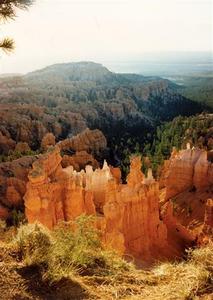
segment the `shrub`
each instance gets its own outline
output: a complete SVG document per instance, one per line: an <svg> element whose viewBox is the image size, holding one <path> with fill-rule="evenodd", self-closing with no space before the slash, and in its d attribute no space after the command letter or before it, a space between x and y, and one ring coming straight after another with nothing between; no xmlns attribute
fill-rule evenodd
<svg viewBox="0 0 213 300"><path fill-rule="evenodd" d="M94 260L94 255L97 255L97 249L101 249L101 244L99 234L95 227L94 222L94 217L82 215L83 216L78 217L75 222L69 223L63 223L58 226L53 232L53 236L55 241L52 250L52 255L56 257L59 256L63 257L63 261L65 264L67 260L77 266L86 267L93 264Z"/></svg>
<svg viewBox="0 0 213 300"><path fill-rule="evenodd" d="M104 275L114 274L119 270L126 270L130 268L130 264L127 263L114 252L104 250L100 240L100 235L95 226L95 217L82 215L83 216L78 217L75 222L62 223L51 232L39 224L27 225L22 225L19 229L16 237L15 242L24 260L27 265L36 265L41 268L44 278L45 278L51 281L57 281L64 277L70 276L77 273L82 274L98 274Z"/></svg>
<svg viewBox="0 0 213 300"><path fill-rule="evenodd" d="M24 260L27 265L37 265L39 266L47 263L48 259L49 252L52 244L52 239L49 231L40 224L35 223L37 224L33 224L23 225L19 228L16 236L14 241L18 248Z"/></svg>
<svg viewBox="0 0 213 300"><path fill-rule="evenodd" d="M42 278L50 283L57 283L52 286L59 286L66 281L60 279L67 278L69 283L78 282L82 287L96 296L88 299L124 299L175 300L200 299L199 297L203 295L208 295L212 292L213 256L213 244L211 243L204 247L189 251L187 260L177 263L162 263L148 270L137 270L130 264L126 262L113 251L104 250L101 244L99 236L99 232L95 229L93 217L80 216L75 222L63 223L51 232L39 224L27 225L22 225L19 229L16 237L15 242L24 260L27 265L36 265L41 272ZM68 291L66 299L72 298L72 291Z"/></svg>
<svg viewBox="0 0 213 300"><path fill-rule="evenodd" d="M62 224L56 228L53 232L54 243L51 252L51 257L49 260L49 270L51 270L51 275L56 265L58 268L64 274L71 269L74 273L77 269L79 274L92 274L96 273L98 274L107 275L111 273L115 273L118 269L127 268L128 264L113 251L107 251L103 249L100 238L100 232L95 227L95 218L92 216L87 216L83 215L75 219L75 222Z"/></svg>

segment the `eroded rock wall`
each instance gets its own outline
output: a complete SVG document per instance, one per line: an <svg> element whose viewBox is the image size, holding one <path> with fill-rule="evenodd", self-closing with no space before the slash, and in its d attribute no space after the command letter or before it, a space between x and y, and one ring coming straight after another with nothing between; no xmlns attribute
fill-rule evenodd
<svg viewBox="0 0 213 300"><path fill-rule="evenodd" d="M62 220L68 221L73 219L82 214L92 214L97 216L97 225L102 231L103 241L107 246L115 249L122 253L129 254L147 261L151 261L155 259L180 257L185 247L191 244L195 238L189 230L177 222L173 214L172 207L168 208L164 208L166 213L161 213L159 203L159 184L153 178L150 169L146 178L141 171L141 160L137 157L132 158L130 172L127 179L127 184L120 184L120 173L108 167L106 161L101 169L93 170L92 166L87 166L85 170L78 172L71 166L62 169L61 163L60 148L56 146L34 163L33 168L29 175L29 180L25 197L26 216L29 222L39 221L50 229ZM175 238L172 237L175 231Z"/></svg>
<svg viewBox="0 0 213 300"><path fill-rule="evenodd" d="M191 189L200 190L204 189L212 185L213 181L213 164L207 158L207 151L199 149L188 149L173 153L170 159L166 164L166 168L162 177L166 188L166 200L170 199L175 196L183 192Z"/></svg>
<svg viewBox="0 0 213 300"><path fill-rule="evenodd" d="M28 181L28 175L33 163L33 169L30 174L30 182L39 189L47 189L46 193L54 196L61 188L53 187L49 183L55 175L57 169L57 177L54 181L58 181L58 176L65 175L62 171L62 166L64 167L73 166L75 170L79 171L89 164L95 169L99 167L99 162L92 156L95 154L99 155L106 146L106 139L100 130L91 130L87 129L75 137L66 140L55 146L55 136L51 133L47 133L42 140L42 149L47 153L39 156L24 156L21 158L10 162L0 163L0 201L1 209L0 218L5 219L10 218L13 209L22 210L24 206L24 202L23 198L26 192L26 185ZM27 143L21 142L16 145L16 150L24 154L30 149ZM73 155L64 155L62 159L60 152L66 151L78 151ZM2 135L0 131L0 145L2 141ZM33 208L34 203L30 203ZM59 192L58 198L61 197ZM48 221L49 225L52 221ZM39 211L36 216L38 217Z"/></svg>

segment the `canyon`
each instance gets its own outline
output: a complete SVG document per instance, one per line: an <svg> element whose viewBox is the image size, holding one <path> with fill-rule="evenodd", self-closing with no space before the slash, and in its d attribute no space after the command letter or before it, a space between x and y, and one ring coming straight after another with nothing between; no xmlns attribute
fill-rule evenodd
<svg viewBox="0 0 213 300"><path fill-rule="evenodd" d="M19 210L23 211L24 207L24 203L23 198L26 192L26 185L28 181L28 175L33 163L40 159L41 155L25 155L18 159L0 163L0 217L3 219L12 219L12 210ZM77 169L84 168L86 164L90 164L95 167L99 167L99 164L93 156L98 155L106 148L106 139L100 130L92 130L86 129L80 134L69 139L64 140L57 145L64 154L61 164L65 166L71 164ZM54 137L51 133L47 133L42 140L42 147L46 152L50 146L55 147L55 141ZM16 144L21 145L23 149L23 143ZM74 154L71 157L70 152Z"/></svg>
<svg viewBox="0 0 213 300"><path fill-rule="evenodd" d="M113 73L100 64L89 62L81 62L77 63L57 64L25 75L0 78L0 155L8 155L8 152L14 151L18 142L27 143L30 149L36 151L42 149L42 139L46 133L50 133L54 135L57 142L76 135L88 128L101 130L110 143L115 138L118 142L123 138L127 139L134 136L141 145L147 134L154 131L159 122L171 120L178 115L187 116L203 112L203 107L180 95L178 86L168 80L157 77L145 76L134 74L125 74Z"/></svg>
<svg viewBox="0 0 213 300"><path fill-rule="evenodd" d="M212 114L203 114L194 118L189 116L202 111L203 107L180 95L177 86L168 80L156 77L149 77L133 74L120 74L111 72L101 65L89 62L54 65L22 76L0 78L0 218L14 225L14 217L18 211L30 224L37 221L51 229L63 221L69 222L83 214L95 216L96 226L101 233L103 243L108 248L113 248L126 257L149 262L161 259L175 259L183 256L185 248L208 241L212 233L212 192L213 178L212 155ZM180 114L189 118L176 120L173 127L169 122L162 132L160 127L162 122L171 120ZM171 146L175 145L179 148L186 148L187 142L201 147L174 150L169 158ZM129 169L129 155L135 152L143 156L142 162L139 156L132 157ZM165 159L162 170L158 172L158 168Z"/></svg>
<svg viewBox="0 0 213 300"><path fill-rule="evenodd" d="M160 177L156 180L152 175L152 171L149 167L146 176L142 171L141 156L133 155L131 159L130 170L125 184L122 180L121 169L108 165L106 161L102 163L94 158L100 156L107 146L107 141L101 131L86 129L81 133L57 143L51 133L47 133L42 140L43 154L32 156L26 156L14 161L0 164L0 219L10 220L14 209L24 210L26 219L30 223L39 222L51 230L60 223L73 221L82 214L95 216L96 227L101 233L103 243L107 248L114 249L128 258L133 257L136 261L151 262L157 260L176 259L182 257L186 248L198 244L205 243L212 238L213 188L213 173L212 152L197 148L192 148L187 143L187 149L178 151L174 148L170 158L164 162Z"/></svg>
<svg viewBox="0 0 213 300"><path fill-rule="evenodd" d="M47 152L32 163L32 169L29 173L24 197L25 213L29 223L39 222L51 229L62 221L72 221L81 214L92 215L96 216L96 225L102 235L102 240L106 247L114 249L123 255L147 262L152 262L156 260L180 258L187 247L204 243L212 237L212 222L213 164L208 158L206 151L195 148L191 150L189 144L187 149L179 151L174 149L170 159L166 161L160 182L153 178L151 169L149 169L146 177L141 170L142 165L140 157L133 155L126 185L121 182L121 173L119 168L110 167L105 161L102 168L98 168L88 165L80 171L74 169L72 165L63 168L59 142L56 146L51 146Z"/></svg>

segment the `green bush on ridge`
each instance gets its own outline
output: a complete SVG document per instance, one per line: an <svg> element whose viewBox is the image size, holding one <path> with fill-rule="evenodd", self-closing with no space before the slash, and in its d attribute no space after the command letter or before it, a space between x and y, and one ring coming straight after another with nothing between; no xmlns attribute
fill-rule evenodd
<svg viewBox="0 0 213 300"><path fill-rule="evenodd" d="M101 243L100 236L94 225L95 220L93 216L87 216L83 215L78 217L75 222L62 223L52 231L37 223L33 224L23 225L18 229L18 233L14 240L15 245L17 246L24 261L27 266L38 266L41 270L44 278L54 282L60 280L60 279L77 273L84 274L100 274L104 276L107 275L114 274L118 271L131 269L132 265L126 262L113 251L104 250Z"/></svg>

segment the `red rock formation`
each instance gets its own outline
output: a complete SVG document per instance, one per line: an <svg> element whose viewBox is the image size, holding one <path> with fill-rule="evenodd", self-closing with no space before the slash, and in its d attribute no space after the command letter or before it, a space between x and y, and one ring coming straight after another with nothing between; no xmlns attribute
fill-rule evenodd
<svg viewBox="0 0 213 300"><path fill-rule="evenodd" d="M106 148L107 144L106 139L103 134L100 130L91 130L87 128L87 129L82 132L76 136L72 138L63 140L62 142L58 143L60 150L73 150L78 152L82 151L86 151L88 153L95 153L99 154L100 151Z"/></svg>
<svg viewBox="0 0 213 300"><path fill-rule="evenodd" d="M165 219L160 215L159 198L159 184L154 180L150 170L147 178L145 178L141 171L141 163L139 157L134 157L132 161L127 185L117 185L115 180L111 180L108 185L108 189L106 197L106 201L103 209L105 221L105 243L119 250L124 249L126 253L142 259L148 261L159 258L171 258L176 256L180 256L183 251L185 246L191 244L195 237L176 220L172 213L171 208L165 215ZM175 238L173 238L173 233L175 229Z"/></svg>
<svg viewBox="0 0 213 300"><path fill-rule="evenodd" d="M0 203L6 210L9 209L9 211L14 208L22 210L24 202L23 197L26 192L26 184L28 180L28 174L32 164L35 161L30 177L31 183L36 184L38 183L46 185L49 181L52 182L52 177L57 176L56 182L60 176L64 177L66 173L62 171L61 162L63 166L68 166L72 165L79 171L89 163L95 168L99 166L98 162L93 157L93 156L85 151L78 152L72 156L64 156L63 163L60 154L61 143L54 149L51 144L55 144L55 137L51 134L46 134L42 141L42 145L43 149L49 149L47 155L42 156L37 160L37 156L31 157L23 157L15 161L0 164ZM106 145L106 139L100 131L97 130L93 131L87 130L76 137L64 141L68 150L70 145L76 149L84 148L93 153L99 153ZM27 143L21 142L16 145L16 150L25 154L30 149ZM84 197L85 199L87 207L86 211L92 211L90 197L86 194L78 197ZM6 137L8 135L6 131L4 131ZM52 152L58 155L51 155ZM52 159L45 159L50 157ZM56 195L60 198L62 196ZM50 223L53 221L47 221ZM46 191L47 195L48 191Z"/></svg>
<svg viewBox="0 0 213 300"><path fill-rule="evenodd" d="M20 208L23 204L23 197L26 192L26 182L17 178L8 178L6 182L7 186L6 191L6 195L7 203L11 206L18 208Z"/></svg>
<svg viewBox="0 0 213 300"><path fill-rule="evenodd" d="M116 249L119 253L123 254L124 253L126 249L125 244L125 238L123 232L124 207L122 203L117 198L118 194L118 187L116 183L116 180L110 180L108 184L107 195L107 201L103 207L103 216L98 218L101 218L102 226L101 228L100 228L103 233L103 239L108 248Z"/></svg>
<svg viewBox="0 0 213 300"><path fill-rule="evenodd" d="M94 201L97 211L102 213L103 211L103 207L107 200L106 195L107 191L108 183L113 177L111 172L110 169L105 161L102 169L96 169L93 173L93 171L91 166L87 166L86 169L86 182L85 189L93 192L94 196Z"/></svg>
<svg viewBox="0 0 213 300"><path fill-rule="evenodd" d="M110 167L110 171L113 177L116 181L117 184L120 184L121 182L121 174L122 176L120 168L118 168Z"/></svg>
<svg viewBox="0 0 213 300"><path fill-rule="evenodd" d="M93 195L89 192L87 193L82 187L80 181L74 180L73 177L68 175L68 173L63 170L60 163L62 159L60 155L60 151L57 146L49 150L49 152L33 164L33 168L29 175L29 181L27 185L27 191L25 195L25 199L26 215L29 222L33 222L37 220L48 227L51 228L61 220L69 221L84 213L90 214L95 212L94 208L94 204L92 200Z"/></svg>
<svg viewBox="0 0 213 300"><path fill-rule="evenodd" d="M166 194L164 202L171 198L174 206L174 214L176 219L184 228L188 228L193 232L193 236L198 238L198 242L202 244L204 241L209 241L209 232L212 232L212 209L212 201L207 199L213 194L213 164L211 159L211 155L204 150L196 149L191 149L188 144L187 150L175 151L170 159L164 166L164 173L161 179L162 186L166 186ZM165 217L164 219L167 225L171 224L172 218ZM174 233L172 237L176 237ZM186 245L185 241L183 245Z"/></svg>
<svg viewBox="0 0 213 300"><path fill-rule="evenodd" d="M166 173L165 183L166 189L166 198L167 200L185 191L194 187L199 190L204 189L212 184L213 180L213 164L207 160L207 153L205 150L195 149L189 149L185 150L182 150L177 153L173 153L168 163L167 168L164 174L164 178Z"/></svg>
<svg viewBox="0 0 213 300"><path fill-rule="evenodd" d="M208 199L206 203L205 212L204 224L203 228L203 232L206 234L207 234L212 237L213 235L213 199Z"/></svg>
<svg viewBox="0 0 213 300"><path fill-rule="evenodd" d="M188 230L187 227L183 226L177 219L174 215L173 210L173 206L171 202L167 202L163 208L162 209L162 217L164 222L169 230L167 235L168 247L167 249L168 253L172 254L172 251L176 251L178 257L178 253L182 253L186 247L189 247L196 238L192 231Z"/></svg>
<svg viewBox="0 0 213 300"><path fill-rule="evenodd" d="M205 208L204 221L197 236L198 236L197 241L200 246L207 244L210 242L212 242L213 236L213 199L208 199L206 202Z"/></svg>
<svg viewBox="0 0 213 300"><path fill-rule="evenodd" d="M139 156L135 156L137 157L132 158L131 162L130 169L131 170L127 177L127 181L128 185L129 186L135 189L137 189L137 187L141 185L142 181L144 180L144 176L141 170L142 165L141 160Z"/></svg>
<svg viewBox="0 0 213 300"><path fill-rule="evenodd" d="M194 167L194 170L193 183L197 190L201 190L210 185L210 184L213 179L212 174L210 176L210 172L212 172L213 168L213 164L210 163L212 162L208 162L207 157L207 152L205 151L203 151L200 155Z"/></svg>
<svg viewBox="0 0 213 300"><path fill-rule="evenodd" d="M0 219L5 220L9 218L10 214L8 209L0 204Z"/></svg>
<svg viewBox="0 0 213 300"><path fill-rule="evenodd" d="M85 168L87 166L85 165L90 165L95 169L99 168L99 164L97 160L90 154L85 151L80 151L82 152L77 152L73 155L72 156L66 155L63 156L62 161L62 167L65 168L69 166L73 166L73 168L77 171L79 171Z"/></svg>
<svg viewBox="0 0 213 300"><path fill-rule="evenodd" d="M150 170L147 179L141 171L141 162L137 156L132 159L130 171L127 184L120 184L118 178L114 177L105 161L103 168L93 171L92 166L87 166L85 171L77 172L70 166L63 169L61 163L60 149L56 146L34 163L33 168L29 175L29 180L25 197L26 216L29 222L39 221L48 227L51 228L61 220L69 221L84 213L89 214L97 214L98 218L97 223L103 234L103 241L108 247L112 247L118 250L119 252L133 255L147 261L151 261L157 258L168 258L180 256L185 246L190 244L194 240L194 236L185 228L177 222L172 212L172 208L165 209L166 214L160 214L159 199L159 184L154 180Z"/></svg>

